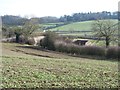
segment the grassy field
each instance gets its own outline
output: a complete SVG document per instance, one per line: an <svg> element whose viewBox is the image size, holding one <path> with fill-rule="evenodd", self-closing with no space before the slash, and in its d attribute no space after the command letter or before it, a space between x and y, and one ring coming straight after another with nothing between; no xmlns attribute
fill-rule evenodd
<svg viewBox="0 0 120 90"><path fill-rule="evenodd" d="M72 23L59 27L51 29L51 31L57 31L55 30L64 31L91 31L91 26L94 21L92 20L93 21L88 21L78 22ZM114 19L110 20L116 23L119 21L117 20L112 20Z"/></svg>
<svg viewBox="0 0 120 90"><path fill-rule="evenodd" d="M73 57L69 55L52 51L49 51L36 48L32 49L34 48L31 46L17 44L7 43L2 43L3 47L2 48L2 82L1 86L5 88L53 88L116 88L119 86L118 81L118 73L120 76L120 73L118 71L118 63L117 61L103 60L91 59L87 58Z"/></svg>
<svg viewBox="0 0 120 90"><path fill-rule="evenodd" d="M94 22L92 21L86 21L82 22L77 22L66 25L56 28L50 30L53 31L57 31L55 30L64 31L87 31L91 30L91 24Z"/></svg>
<svg viewBox="0 0 120 90"><path fill-rule="evenodd" d="M90 32L92 28L92 23L95 21L93 20L91 21L87 21L79 22L75 22L65 25L50 29L48 30L53 31L59 32L59 34L73 36L83 36L88 35L88 36L93 34ZM49 27L53 27L57 25L55 24L64 24L62 23L45 23L47 24L42 24L41 26L46 28ZM117 20L113 20L113 19L111 20L115 23L117 23Z"/></svg>

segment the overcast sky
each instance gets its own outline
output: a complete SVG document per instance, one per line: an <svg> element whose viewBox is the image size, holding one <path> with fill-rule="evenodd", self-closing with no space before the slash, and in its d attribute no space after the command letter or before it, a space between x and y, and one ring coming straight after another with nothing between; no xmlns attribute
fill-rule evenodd
<svg viewBox="0 0 120 90"><path fill-rule="evenodd" d="M74 13L83 12L94 12L109 11L114 12L112 11L117 11L118 9L118 4L119 0L0 0L0 15L7 15L5 14L12 15L28 16L33 17L33 16L37 17L50 16L55 16L59 17L64 15L67 14L65 15L70 15Z"/></svg>

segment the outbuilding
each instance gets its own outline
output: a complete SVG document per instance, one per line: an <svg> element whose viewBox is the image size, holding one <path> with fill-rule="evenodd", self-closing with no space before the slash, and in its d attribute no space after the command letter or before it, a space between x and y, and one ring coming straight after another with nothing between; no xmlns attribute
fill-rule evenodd
<svg viewBox="0 0 120 90"><path fill-rule="evenodd" d="M78 45L85 45L86 43L87 41L88 43L88 39L74 39L73 42L74 43Z"/></svg>

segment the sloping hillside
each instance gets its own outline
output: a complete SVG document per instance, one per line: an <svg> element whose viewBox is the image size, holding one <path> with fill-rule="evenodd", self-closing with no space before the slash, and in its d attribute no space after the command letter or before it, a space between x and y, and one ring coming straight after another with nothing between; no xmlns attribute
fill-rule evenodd
<svg viewBox="0 0 120 90"><path fill-rule="evenodd" d="M77 22L66 25L52 29L50 30L53 31L57 31L55 30L62 31L79 31L80 30L81 31L86 30L87 31L91 29L91 24L94 22L92 21L86 21L82 22Z"/></svg>
<svg viewBox="0 0 120 90"><path fill-rule="evenodd" d="M92 23L95 21L91 20L93 21L89 21L77 22L71 23L66 25L55 28L51 29L51 31L91 31L91 29ZM113 20L116 24L117 22L117 20L112 19L112 22Z"/></svg>

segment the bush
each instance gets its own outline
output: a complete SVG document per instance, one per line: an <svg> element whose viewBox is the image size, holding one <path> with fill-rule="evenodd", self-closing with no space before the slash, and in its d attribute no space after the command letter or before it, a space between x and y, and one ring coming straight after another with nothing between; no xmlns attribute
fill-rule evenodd
<svg viewBox="0 0 120 90"><path fill-rule="evenodd" d="M65 46L66 43L62 41L56 41L55 43L55 47L56 51L63 52L67 52L64 50Z"/></svg>
<svg viewBox="0 0 120 90"><path fill-rule="evenodd" d="M21 37L20 35L19 43L24 44L34 45L35 43L34 39L31 37L26 37L22 35Z"/></svg>
<svg viewBox="0 0 120 90"><path fill-rule="evenodd" d="M120 47L109 47L106 52L106 57L109 58L120 58Z"/></svg>
<svg viewBox="0 0 120 90"><path fill-rule="evenodd" d="M28 38L27 44L32 45L36 44L35 43L34 39L32 38Z"/></svg>
<svg viewBox="0 0 120 90"><path fill-rule="evenodd" d="M57 34L53 32L49 31L47 31L44 36L46 37L44 39L40 41L40 46L44 47L42 48L47 48L49 50L55 50L55 45L54 44L56 40L57 36Z"/></svg>
<svg viewBox="0 0 120 90"><path fill-rule="evenodd" d="M75 45L71 43L68 43L64 41L56 41L55 43L55 47L56 51L69 53L74 54L76 52L75 47Z"/></svg>
<svg viewBox="0 0 120 90"><path fill-rule="evenodd" d="M88 55L101 56L105 56L105 49L101 47L93 46L79 46L72 43L66 43L62 41L59 41L55 43L55 47L57 51L62 52L71 53L69 54L83 55Z"/></svg>
<svg viewBox="0 0 120 90"><path fill-rule="evenodd" d="M27 38L25 36L21 35L19 39L19 43L24 44L27 42Z"/></svg>
<svg viewBox="0 0 120 90"><path fill-rule="evenodd" d="M84 46L82 47L81 48L81 54L90 55L101 56L105 56L105 49L101 47L95 46Z"/></svg>
<svg viewBox="0 0 120 90"><path fill-rule="evenodd" d="M58 39L58 36L53 32L49 32L51 31L45 33L45 37L40 43L41 46L47 49L51 50L55 50L61 52L69 53L69 54L84 55L97 56L101 57L114 58L120 58L120 48L118 47L110 47L107 49L103 47L93 46L82 46L76 45L72 43L69 41L69 42L65 40L61 39L62 40Z"/></svg>

